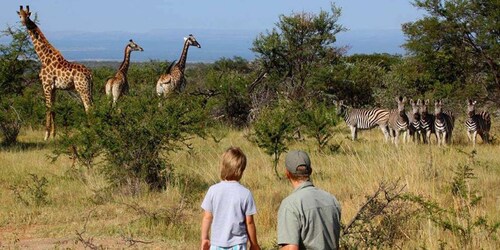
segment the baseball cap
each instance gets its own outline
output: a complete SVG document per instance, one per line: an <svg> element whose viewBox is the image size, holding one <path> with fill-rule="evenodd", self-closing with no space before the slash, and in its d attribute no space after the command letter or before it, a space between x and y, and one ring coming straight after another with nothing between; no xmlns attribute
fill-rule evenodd
<svg viewBox="0 0 500 250"><path fill-rule="evenodd" d="M285 161L285 165L288 171L295 175L300 176L307 176L311 174L312 170L311 168L310 159L307 153L303 151L299 150L294 150L289 152L286 156ZM306 168L297 168L300 166L304 166Z"/></svg>

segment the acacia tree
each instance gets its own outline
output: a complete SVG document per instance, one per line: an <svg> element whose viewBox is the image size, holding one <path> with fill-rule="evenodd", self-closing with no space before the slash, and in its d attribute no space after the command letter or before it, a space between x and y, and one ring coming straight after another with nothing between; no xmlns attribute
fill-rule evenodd
<svg viewBox="0 0 500 250"><path fill-rule="evenodd" d="M417 7L425 11L427 15L417 21L404 24L403 31L407 37L407 41L404 45L408 52L419 60L421 66L432 75L431 84L440 83L453 84L457 90L468 84L482 84L486 91L493 89L500 90L500 2L487 0L415 0L413 4Z"/></svg>
<svg viewBox="0 0 500 250"><path fill-rule="evenodd" d="M336 35L346 29L337 22L341 13L341 9L332 4L331 7L331 12L321 10L319 14L309 13L304 12L298 13L294 13L289 16L281 15L275 28L265 34L261 34L254 40L252 50L257 53L257 60L266 71L275 77L282 83L286 83L284 90L288 97L294 99L305 95L303 93L307 82L313 71L323 65L330 64L337 59L340 53L340 49L333 46L336 41Z"/></svg>
<svg viewBox="0 0 500 250"><path fill-rule="evenodd" d="M21 119L34 116L32 111L36 105L29 102L35 98L23 96L31 93L24 93L25 88L36 81L36 71L37 65L35 61L31 60L34 55L34 50L29 40L27 32L18 27L8 27L2 31L0 36L9 37L9 44L0 44L0 133L4 136L3 144L8 145L15 143L21 127Z"/></svg>

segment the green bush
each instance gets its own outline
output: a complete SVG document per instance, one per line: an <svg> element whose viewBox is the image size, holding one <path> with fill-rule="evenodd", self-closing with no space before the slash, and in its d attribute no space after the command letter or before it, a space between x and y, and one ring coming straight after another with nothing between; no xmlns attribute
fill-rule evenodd
<svg viewBox="0 0 500 250"><path fill-rule="evenodd" d="M338 119L335 110L331 108L326 106L325 103L320 103L314 102L304 109L303 108L301 113L297 112L298 116L301 126L301 127L305 134L311 137L316 141L319 151L323 152L325 148L328 144L333 134L332 129L338 124Z"/></svg>
<svg viewBox="0 0 500 250"><path fill-rule="evenodd" d="M88 120L63 136L55 152L55 159L62 154L68 154L75 158L79 163L88 167L98 166L111 184L116 187L130 187L133 191L142 183L146 183L150 189L161 189L167 185L167 178L171 171L168 166L168 153L180 149L194 135L204 136L207 125L206 114L199 99L185 96L172 96L167 100L152 98L148 93L143 95L122 97L115 108L111 108L109 101L103 98L96 100L96 104L88 116ZM103 156L102 164L96 164L97 156Z"/></svg>
<svg viewBox="0 0 500 250"><path fill-rule="evenodd" d="M281 105L277 107L269 107L261 111L257 120L254 122L253 127L254 132L250 140L257 144L261 148L270 156L273 157L273 165L276 176L279 178L279 174L277 171L277 167L281 154L288 150L287 144L293 139L293 134L297 127L297 123L290 111Z"/></svg>

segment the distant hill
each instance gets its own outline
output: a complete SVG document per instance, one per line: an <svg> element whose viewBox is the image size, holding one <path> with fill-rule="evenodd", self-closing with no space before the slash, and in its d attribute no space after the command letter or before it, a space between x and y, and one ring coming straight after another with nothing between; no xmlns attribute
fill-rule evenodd
<svg viewBox="0 0 500 250"><path fill-rule="evenodd" d="M171 61L178 58L182 49L183 37L193 34L201 44L201 49L191 47L188 56L188 62L213 62L223 57L230 58L237 56L250 60L254 59L255 55L250 49L254 40L259 34L266 31L246 30L180 30L171 29L167 30L159 30L142 33L112 32L46 32L46 35L53 45L59 49L68 60L79 61L121 61L123 57L123 49L130 38L144 48L144 52L133 52L132 61L167 60ZM348 54L371 53L403 54L404 50L400 47L404 41L404 37L400 30L351 30L338 35L337 46L349 46ZM0 43L6 43L8 39L4 37L0 39Z"/></svg>

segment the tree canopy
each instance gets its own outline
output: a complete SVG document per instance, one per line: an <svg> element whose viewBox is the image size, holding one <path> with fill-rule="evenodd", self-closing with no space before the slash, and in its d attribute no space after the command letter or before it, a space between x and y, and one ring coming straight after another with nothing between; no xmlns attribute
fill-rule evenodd
<svg viewBox="0 0 500 250"><path fill-rule="evenodd" d="M265 70L279 79L282 83L286 83L288 97L294 98L301 95L304 90L306 84L306 80L311 76L313 70L326 64L330 64L338 58L340 49L333 46L336 41L336 35L346 29L337 22L341 13L341 9L332 4L331 7L331 12L321 10L319 14L315 14L303 12L299 13L294 13L288 16L281 15L275 28L265 34L261 34L254 40L252 50L257 53L257 59Z"/></svg>
<svg viewBox="0 0 500 250"><path fill-rule="evenodd" d="M493 90L500 93L500 2L487 0L415 0L414 5L427 13L423 18L414 22L403 24L403 31L407 37L407 41L404 45L410 56L416 57L425 71L431 74L430 84L440 83L445 84L452 84L457 90L472 84L485 89L483 95ZM489 99L497 99L491 95Z"/></svg>

